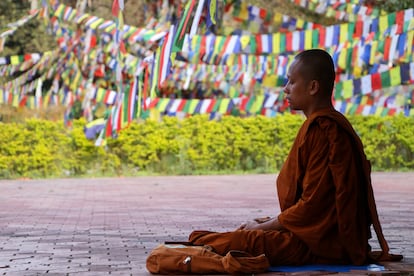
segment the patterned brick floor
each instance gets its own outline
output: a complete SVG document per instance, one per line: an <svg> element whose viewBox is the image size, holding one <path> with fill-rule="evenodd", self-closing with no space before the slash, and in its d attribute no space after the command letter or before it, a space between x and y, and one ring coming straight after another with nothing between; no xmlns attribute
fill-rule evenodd
<svg viewBox="0 0 414 276"><path fill-rule="evenodd" d="M244 175L240 176L202 176L83 179L34 180L0 181L0 275L41 275L45 274L60 275L149 275L144 266L148 252L158 244L166 240L185 240L190 232L195 229L222 231L234 230L241 222L257 217L277 214L279 210L274 183L276 175ZM405 261L394 266L387 264L387 267L396 271L406 271L405 275L414 270L414 173L373 173L373 180L377 203L384 230L393 252L404 254ZM374 240L373 247L379 247Z"/></svg>

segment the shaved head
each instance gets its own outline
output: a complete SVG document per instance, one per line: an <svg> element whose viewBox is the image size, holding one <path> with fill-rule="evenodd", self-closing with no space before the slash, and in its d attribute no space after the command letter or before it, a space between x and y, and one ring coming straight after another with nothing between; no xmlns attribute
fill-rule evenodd
<svg viewBox="0 0 414 276"><path fill-rule="evenodd" d="M318 80L321 92L331 95L333 90L335 79L335 69L333 61L331 56L326 51L319 49L313 49L304 51L295 56L295 60L298 64L300 69L299 70L308 81L314 80Z"/></svg>

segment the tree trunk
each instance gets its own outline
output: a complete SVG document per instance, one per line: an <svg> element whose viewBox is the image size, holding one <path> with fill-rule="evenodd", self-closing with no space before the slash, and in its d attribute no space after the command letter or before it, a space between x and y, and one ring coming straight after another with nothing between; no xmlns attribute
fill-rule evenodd
<svg viewBox="0 0 414 276"><path fill-rule="evenodd" d="M31 0L31 10L34 10L38 9L38 0Z"/></svg>
<svg viewBox="0 0 414 276"><path fill-rule="evenodd" d="M88 0L77 0L76 7L77 11L81 14L84 14L86 9L87 1Z"/></svg>

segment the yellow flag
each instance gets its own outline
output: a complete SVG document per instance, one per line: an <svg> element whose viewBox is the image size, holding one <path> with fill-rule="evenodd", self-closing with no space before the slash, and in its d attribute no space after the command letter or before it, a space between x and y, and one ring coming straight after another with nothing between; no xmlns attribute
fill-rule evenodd
<svg viewBox="0 0 414 276"><path fill-rule="evenodd" d="M63 4L59 4L59 5L54 14L55 16L59 17L59 15L62 15L65 8L65 5Z"/></svg>
<svg viewBox="0 0 414 276"><path fill-rule="evenodd" d="M283 15L280 13L275 13L273 19L274 24L277 25L277 26L282 24Z"/></svg>
<svg viewBox="0 0 414 276"><path fill-rule="evenodd" d="M408 47L408 45L407 43L406 51L405 55L407 59L411 59L412 57L412 47ZM412 30L408 32L407 33L407 42L412 42L414 38L414 31ZM414 20L410 21L413 22L414 22Z"/></svg>
<svg viewBox="0 0 414 276"><path fill-rule="evenodd" d="M334 17L335 15L335 11L332 7L328 7L326 13L326 17Z"/></svg>
<svg viewBox="0 0 414 276"><path fill-rule="evenodd" d="M277 75L265 75L263 79L263 86L266 87L275 87L277 82Z"/></svg>
<svg viewBox="0 0 414 276"><path fill-rule="evenodd" d="M377 107L375 111L375 115L377 116L381 116L382 113L384 109L383 107L377 106Z"/></svg>
<svg viewBox="0 0 414 276"><path fill-rule="evenodd" d="M160 99L159 103L157 105L157 110L160 112L164 112L169 102L169 99L167 98L162 98L164 99Z"/></svg>
<svg viewBox="0 0 414 276"><path fill-rule="evenodd" d="M384 15L386 16L380 16L379 19L379 32L380 34L385 33L383 32L387 29L388 25L388 15Z"/></svg>
<svg viewBox="0 0 414 276"><path fill-rule="evenodd" d="M348 32L348 28L349 24L340 24L340 33L339 42L342 43L347 41L348 39L347 40Z"/></svg>
<svg viewBox="0 0 414 276"><path fill-rule="evenodd" d="M91 24L90 23L90 28L96 30L104 21L104 19L100 18L98 19L94 22Z"/></svg>
<svg viewBox="0 0 414 276"><path fill-rule="evenodd" d="M271 51L275 54L279 54L280 52L280 33L274 33L273 35L272 33L273 51Z"/></svg>
<svg viewBox="0 0 414 276"><path fill-rule="evenodd" d="M87 14L84 14L82 15L76 19L76 23L79 24L80 24L91 15Z"/></svg>
<svg viewBox="0 0 414 276"><path fill-rule="evenodd" d="M369 63L372 64L376 63L376 54L378 46L378 41L372 41L371 47L370 58Z"/></svg>
<svg viewBox="0 0 414 276"><path fill-rule="evenodd" d="M106 90L102 88L98 88L96 95L96 102L100 103L101 102L103 101L106 91Z"/></svg>
<svg viewBox="0 0 414 276"><path fill-rule="evenodd" d="M78 70L76 74L75 79L72 81L70 86L71 90L75 92L77 90L79 82L80 82L81 76L80 70Z"/></svg>
<svg viewBox="0 0 414 276"><path fill-rule="evenodd" d="M298 18L296 23L296 27L299 29L303 29L305 24L305 21L302 19Z"/></svg>
<svg viewBox="0 0 414 276"><path fill-rule="evenodd" d="M11 65L16 65L20 63L20 61L19 56L15 55L14 55L10 57Z"/></svg>
<svg viewBox="0 0 414 276"><path fill-rule="evenodd" d="M236 96L237 92L237 91L235 86L230 86L229 91L229 96L230 98L234 98Z"/></svg>
<svg viewBox="0 0 414 276"><path fill-rule="evenodd" d="M255 100L254 105L252 109L252 112L257 113L259 113L261 110L261 108L263 104L264 99L264 95L258 95Z"/></svg>
<svg viewBox="0 0 414 276"><path fill-rule="evenodd" d="M312 47L312 36L313 30L306 30L305 33L305 50L311 49Z"/></svg>
<svg viewBox="0 0 414 276"><path fill-rule="evenodd" d="M395 67L391 69L390 70L390 82L391 86L396 86L401 84L401 80L400 67Z"/></svg>
<svg viewBox="0 0 414 276"><path fill-rule="evenodd" d="M240 41L241 43L242 49L244 49L249 45L250 41L250 35L243 35L240 37Z"/></svg>
<svg viewBox="0 0 414 276"><path fill-rule="evenodd" d="M360 105L366 105L368 101L368 96L362 96L361 98Z"/></svg>
<svg viewBox="0 0 414 276"><path fill-rule="evenodd" d="M222 49L224 41L225 39L226 41L226 37L222 36L216 36L216 38L213 51L214 54L218 54L224 49Z"/></svg>
<svg viewBox="0 0 414 276"><path fill-rule="evenodd" d="M361 77L362 75L362 69L363 71L362 67L357 64L355 64L353 69L353 73L354 77Z"/></svg>
<svg viewBox="0 0 414 276"><path fill-rule="evenodd" d="M229 105L231 99L227 98L223 98L225 99L222 99L220 106L218 111L220 112L218 113L225 114L227 111L227 109Z"/></svg>
<svg viewBox="0 0 414 276"><path fill-rule="evenodd" d="M216 0L211 0L210 3L210 10L209 15L210 13L210 19L213 24L216 24L216 18L215 18L217 2Z"/></svg>
<svg viewBox="0 0 414 276"><path fill-rule="evenodd" d="M344 69L342 70L346 69L346 61L347 53L347 49L342 49L339 54L338 59L338 64L339 68Z"/></svg>
<svg viewBox="0 0 414 276"><path fill-rule="evenodd" d="M14 94L13 96L12 94L12 106L14 107L18 107L19 105L19 99L18 95Z"/></svg>
<svg viewBox="0 0 414 276"><path fill-rule="evenodd" d="M348 99L352 97L353 95L353 80L351 79L349 80L345 80L343 83L343 91L342 96L346 99Z"/></svg>
<svg viewBox="0 0 414 276"><path fill-rule="evenodd" d="M226 65L229 66L235 65L235 61L236 55L232 54L231 54L226 61Z"/></svg>
<svg viewBox="0 0 414 276"><path fill-rule="evenodd" d="M193 114L194 114L195 110L197 106L200 101L201 100L196 99L192 99L190 102L190 104L189 108L188 113Z"/></svg>

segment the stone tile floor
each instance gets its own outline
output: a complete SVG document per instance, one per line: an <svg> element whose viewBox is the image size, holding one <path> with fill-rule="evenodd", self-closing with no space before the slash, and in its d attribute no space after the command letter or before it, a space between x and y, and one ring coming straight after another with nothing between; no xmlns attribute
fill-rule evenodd
<svg viewBox="0 0 414 276"><path fill-rule="evenodd" d="M217 231L227 231L235 229L241 223L252 218L277 214L279 210L274 183L277 175L246 175L230 176L180 176L120 178L30 180L0 181L0 275L149 275L145 267L147 253L158 244L168 240L184 241L191 231L197 229ZM402 254L406 257L402 263L385 265L390 271L381 274L398 275L414 275L414 173L373 173L372 178L380 216L386 237L389 242L392 252ZM324 274L325 273L290 273L294 275ZM375 239L372 244L374 248L379 248ZM265 275L282 275L277 273L268 273ZM359 272L360 276L368 273Z"/></svg>

